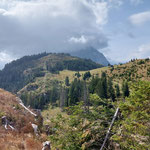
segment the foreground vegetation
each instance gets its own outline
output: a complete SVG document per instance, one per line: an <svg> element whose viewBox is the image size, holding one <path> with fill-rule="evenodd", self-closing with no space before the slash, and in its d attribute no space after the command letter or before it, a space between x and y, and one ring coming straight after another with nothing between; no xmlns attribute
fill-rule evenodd
<svg viewBox="0 0 150 150"><path fill-rule="evenodd" d="M50 131L51 134L49 136L50 139L54 148L59 148L65 150L88 150L92 149L97 150L101 147L113 116L117 107L120 107L119 113L116 120L111 133L110 134L104 149L108 149L112 150L114 149L127 150L131 149L136 150L147 150L150 146L150 114L150 82L141 81L136 83L132 84L130 91L131 91L130 96L125 98L125 101L119 100L117 102L113 102L110 100L100 98L97 94L90 94L90 105L89 110L85 105L83 101L76 104L76 105L65 108L63 110L67 115L67 117L61 114L61 113L54 116L50 119L49 125L51 126Z"/></svg>
<svg viewBox="0 0 150 150"><path fill-rule="evenodd" d="M14 92L18 91L17 93L21 98L26 106L29 106L36 109L41 109L44 120L44 125L40 124L40 133L46 135L44 140L50 140L52 145L52 149L73 150L98 150L102 145L115 112L119 106L119 112L103 149L116 150L149 150L150 144L150 81L150 59L140 60L132 60L128 63L100 68L102 66L89 61L80 59L64 54L45 54L35 55L31 57L26 57L7 66L0 73L1 86ZM11 109L7 105L6 109L4 106L4 102L0 102L0 118L6 114L12 119L15 124L19 126L19 132L24 133L24 127L28 127L28 123L31 119L27 120L26 116L16 115L16 113L21 114L18 112L25 112L16 104L10 103ZM12 81L15 73L9 74L9 73L16 65L16 75L20 77ZM27 60L29 61L24 66L23 62ZM33 143L36 143L34 138L32 134ZM18 66L21 67L20 72L18 72ZM41 139L36 141L41 144ZM4 114L4 108L7 110ZM22 138L19 133L18 137ZM32 118L32 122L34 122L34 118ZM23 123L19 121L23 119ZM5 73L8 73L5 78ZM4 130L1 130L3 135ZM8 82L5 83L6 79Z"/></svg>
<svg viewBox="0 0 150 150"><path fill-rule="evenodd" d="M142 81L140 81L136 83L131 85L131 91L132 91L130 95L126 100L125 102L120 102L119 106L120 108L121 114L120 118L121 117L114 128L115 135L112 136L112 140L117 141L115 142L119 143L121 149L128 150L128 149L139 150L148 150L150 147L150 82Z"/></svg>

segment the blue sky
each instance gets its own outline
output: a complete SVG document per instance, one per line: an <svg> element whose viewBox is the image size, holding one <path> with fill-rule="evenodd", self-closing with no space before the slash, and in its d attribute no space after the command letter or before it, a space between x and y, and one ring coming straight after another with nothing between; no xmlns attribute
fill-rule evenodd
<svg viewBox="0 0 150 150"><path fill-rule="evenodd" d="M109 50L107 54L106 52L107 57L108 57L115 62L122 61L127 61L132 58L143 58L150 57L150 29L149 31L150 23L150 1L148 0L144 0L140 2L142 3L136 3L136 1L132 2L134 3L128 3L130 2L126 0L116 9L112 9L109 14L108 21L104 28L105 33L107 33L109 38L109 45L107 49ZM136 20L140 19L139 20L144 16L141 14L145 12L149 12L149 17L145 19L145 20L138 24L138 23L133 24L129 18L133 15L138 15L136 14L142 15ZM141 48L143 47L143 52L142 50L140 51ZM144 51L144 46L146 50Z"/></svg>
<svg viewBox="0 0 150 150"><path fill-rule="evenodd" d="M113 63L126 62L133 58L145 58L150 57L150 0L56 0L0 0L0 69L7 63L22 56L46 51L49 52L66 52L74 50L86 48L91 46L104 53L104 54L112 64Z"/></svg>

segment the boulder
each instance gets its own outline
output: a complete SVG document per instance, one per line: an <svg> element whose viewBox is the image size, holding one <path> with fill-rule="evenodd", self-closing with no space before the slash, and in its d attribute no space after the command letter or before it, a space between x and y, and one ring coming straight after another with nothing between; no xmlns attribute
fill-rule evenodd
<svg viewBox="0 0 150 150"><path fill-rule="evenodd" d="M38 135L38 126L35 124L31 124L31 125L33 129L35 134Z"/></svg>
<svg viewBox="0 0 150 150"><path fill-rule="evenodd" d="M50 141L47 141L43 143L43 147L42 150L51 150Z"/></svg>

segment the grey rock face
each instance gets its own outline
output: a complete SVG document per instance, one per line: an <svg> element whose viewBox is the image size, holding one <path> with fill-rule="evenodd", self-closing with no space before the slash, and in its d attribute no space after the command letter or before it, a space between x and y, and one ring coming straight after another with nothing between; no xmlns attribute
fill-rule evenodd
<svg viewBox="0 0 150 150"><path fill-rule="evenodd" d="M90 59L95 62L101 64L105 66L108 66L109 63L105 56L100 52L92 47L90 47L88 48L75 51L70 52L69 51L70 55L82 58Z"/></svg>

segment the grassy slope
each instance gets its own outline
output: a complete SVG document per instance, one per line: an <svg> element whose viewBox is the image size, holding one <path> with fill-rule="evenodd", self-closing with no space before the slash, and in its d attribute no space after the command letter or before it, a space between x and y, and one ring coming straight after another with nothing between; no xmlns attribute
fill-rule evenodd
<svg viewBox="0 0 150 150"><path fill-rule="evenodd" d="M114 83L119 83L119 84L124 80L132 81L137 80L145 80L150 81L150 75L148 75L148 71L150 67L150 60L143 60L141 61L144 61L144 64L139 64L141 60L140 60L136 60L136 61L120 65L116 65L113 67L106 67L90 70L91 74L101 76L102 71L103 72L106 72L108 75L109 76L113 78ZM65 84L64 83L66 76L68 76L71 83L74 80L76 71L62 70L64 71L60 71L59 74L53 74L49 72L45 71L45 76L43 77L38 77L34 82L30 83L26 86L20 91L21 93L25 91L30 91L30 90L35 92L38 93L42 93L46 90L50 88L51 88L51 81L56 81L56 80L63 84ZM80 79L81 79L83 75L86 71L80 71L81 76ZM35 86L37 86L39 87L34 90L31 89ZM29 90L27 90L27 86L28 87L31 87L31 88L28 88Z"/></svg>
<svg viewBox="0 0 150 150"><path fill-rule="evenodd" d="M34 92L38 93L42 93L47 89L51 88L51 83L52 85L51 81L58 81L64 85L64 82L67 75L69 77L69 81L72 82L74 80L76 71L62 70L64 71L60 71L59 74L54 74L47 72L46 73L44 77L40 77L36 78L36 80L34 82L30 83L27 85L17 93L19 94L25 91L30 91L30 90L31 89L31 91L36 91ZM99 74L100 77L101 73L101 72L105 71L109 68L106 67L102 68L101 68L89 71L94 75ZM81 75L80 79L82 79L83 75L86 71L81 71L79 72ZM32 90L32 88L33 87L38 86L38 88L34 90ZM30 89L27 87L31 87Z"/></svg>
<svg viewBox="0 0 150 150"><path fill-rule="evenodd" d="M33 134L33 130L30 122L37 124L34 117L30 114L24 110L24 108L19 105L16 99L16 96L8 92L1 89L0 90L0 150L18 150L22 149L33 150L41 150L42 148L42 143L39 139L35 138L35 135ZM1 121L1 117L5 116L4 115L11 120L12 124L15 129L13 132L11 129L6 130L2 124Z"/></svg>
<svg viewBox="0 0 150 150"><path fill-rule="evenodd" d="M150 75L147 75L147 71L150 67L150 60L146 61L147 60L143 60L146 63L144 64L139 64L139 63L141 60L137 60L133 62L129 62L125 64L119 65L115 65L113 71L111 71L112 69L112 67L106 67L90 70L90 71L92 75L96 75L101 76L101 73L105 71L111 77L113 77L114 82L119 83L120 83L124 80L130 78L125 74L129 74L130 71L131 73L131 79L136 80L143 80L150 81ZM45 77L46 82L47 81L54 80L58 80L62 82L64 82L66 76L68 76L71 83L75 77L75 71L63 70L62 72L61 70L59 74L53 74L47 73ZM40 84L38 83L42 84L44 80L42 79L44 78L38 78L35 83ZM82 78L83 74L87 71L80 71L81 77L79 78ZM134 71L132 71L133 69L134 66Z"/></svg>
<svg viewBox="0 0 150 150"><path fill-rule="evenodd" d="M43 122L45 125L50 123L52 118L54 118L59 114L60 114L64 117L67 117L67 115L64 111L63 113L59 107L53 107L52 109L51 105L48 105L48 107L42 111L42 115L44 120L44 122Z"/></svg>
<svg viewBox="0 0 150 150"><path fill-rule="evenodd" d="M146 80L150 81L150 76L147 76L147 69L150 68L150 61L148 61L144 64L140 65L137 64L142 60L136 60L135 62L131 62L121 65L116 65L115 64L113 72L112 70L111 72L112 68L110 67L106 67L95 69L90 71L92 75L96 75L101 76L101 73L105 71L106 71L109 76L112 77L115 83L119 83L120 84L124 79L128 79L126 77L126 75L132 68L132 66L135 66L136 73L135 73L132 72L131 78L132 76L134 77L132 78L138 80ZM48 73L45 78L46 78L46 81L54 80L58 80L64 82L65 77L68 76L71 82L72 81L73 81L76 72L72 71L71 71L66 70L62 71L58 74L50 74ZM47 119L45 119L45 121L53 117L60 113L62 113L60 109L58 108L51 109L51 107L48 107L48 109L45 109L43 112L44 119L45 118L49 118ZM38 78L36 82L38 83L42 83L43 82L43 78ZM81 71L80 73L82 76L85 72L86 71ZM124 75L120 77L119 77L122 73ZM137 75L135 76L132 75L135 74ZM115 75L118 74L118 76ZM79 77L82 78L82 77L83 76ZM138 76L138 78L135 77Z"/></svg>

